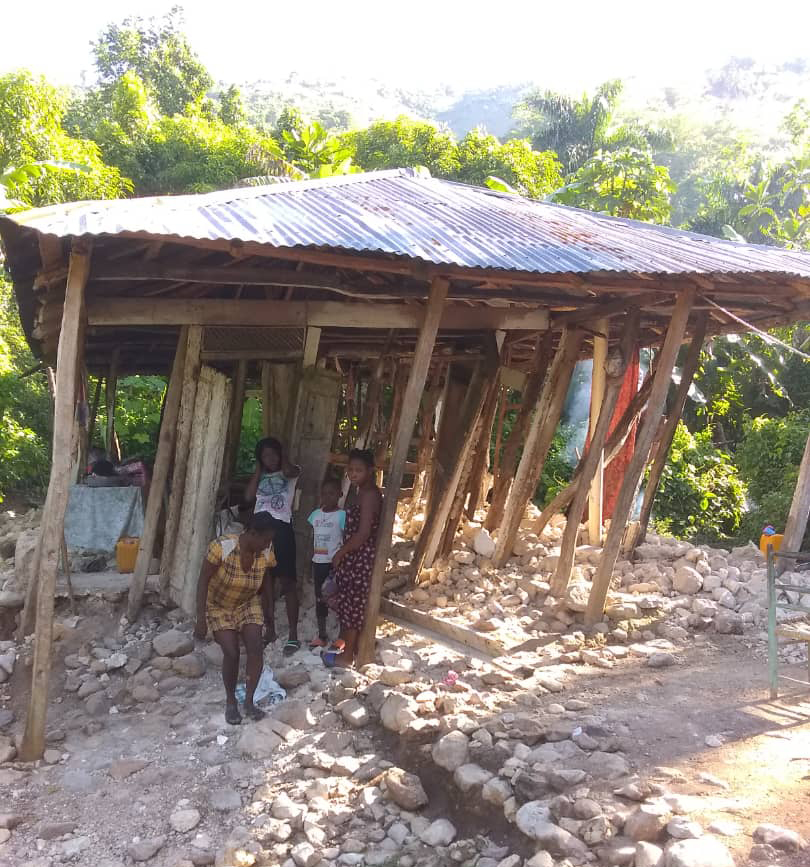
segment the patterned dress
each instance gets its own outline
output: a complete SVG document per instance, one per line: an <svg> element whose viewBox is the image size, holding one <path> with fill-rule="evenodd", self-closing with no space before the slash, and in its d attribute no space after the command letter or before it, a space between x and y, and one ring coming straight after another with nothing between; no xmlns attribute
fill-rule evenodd
<svg viewBox="0 0 810 867"><path fill-rule="evenodd" d="M227 535L215 540L209 545L206 556L207 562L218 567L209 582L206 611L208 625L212 632L220 630L239 630L247 624L264 625L264 619L259 592L266 570L275 566L276 561L271 548L256 555L250 570L246 571L241 566L239 543L239 535Z"/></svg>
<svg viewBox="0 0 810 867"><path fill-rule="evenodd" d="M332 604L339 618L341 629L362 629L365 616L365 609L369 591L375 556L380 512L378 511L374 519L369 537L360 548L345 555L334 571L334 577L337 587L337 597ZM359 502L347 509L344 540L347 540L359 530L361 508Z"/></svg>

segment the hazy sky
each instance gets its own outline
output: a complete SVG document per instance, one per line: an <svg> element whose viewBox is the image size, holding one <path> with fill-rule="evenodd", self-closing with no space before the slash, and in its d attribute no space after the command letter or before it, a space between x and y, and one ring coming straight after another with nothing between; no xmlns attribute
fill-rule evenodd
<svg viewBox="0 0 810 867"><path fill-rule="evenodd" d="M529 80L560 88L584 88L611 77L636 78L654 84L675 84L693 79L710 67L722 65L731 55L752 56L764 62L781 62L810 54L810 1L794 0L677 0L667 4L644 0L583 0L567 3L532 0L413 0L399 3L352 0L342 3L313 0L299 4L229 0L185 0L186 34L216 79L237 81L284 76L292 70L318 76L366 76L411 86L479 86ZM0 72L23 66L45 74L56 83L77 83L83 70L91 70L89 42L105 24L132 15L161 15L174 3L157 0L82 0L78 3L40 0L33 15L31 6L23 2L3 3Z"/></svg>

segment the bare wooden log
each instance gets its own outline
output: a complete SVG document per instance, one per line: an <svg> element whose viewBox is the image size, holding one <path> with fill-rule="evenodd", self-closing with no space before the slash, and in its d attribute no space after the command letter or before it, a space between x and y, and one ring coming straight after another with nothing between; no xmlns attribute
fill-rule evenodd
<svg viewBox="0 0 810 867"><path fill-rule="evenodd" d="M65 511L68 503L71 446L74 426L76 385L79 372L80 337L84 320L84 292L90 267L90 251L76 244L70 257L63 318L58 345L52 462L48 491L41 521L38 568L33 571L31 580L39 582L36 607L35 639L30 698L24 734L20 748L20 759L28 762L40 759L44 753L48 690L51 666L55 586L59 552L63 539Z"/></svg>
<svg viewBox="0 0 810 867"><path fill-rule="evenodd" d="M153 471L145 512L143 529L139 543L134 571L132 575L128 597L127 616L131 623L135 621L141 609L149 568L153 556L159 521L171 463L175 448L186 358L189 342L189 327L183 327L179 336L173 364L166 391L163 416L161 422Z"/></svg>
<svg viewBox="0 0 810 867"><path fill-rule="evenodd" d="M187 347L184 361L183 382L180 404L174 463L169 500L166 516L160 575L160 592L162 600L167 601L174 559L174 552L185 487L197 389L200 377L203 330L200 326L190 326L188 332Z"/></svg>
<svg viewBox="0 0 810 867"><path fill-rule="evenodd" d="M466 511L467 518L472 521L481 505L483 480L489 466L490 452L493 425L500 391L500 377L497 373L490 383L487 396L482 413L480 427L472 467L466 489L468 500Z"/></svg>
<svg viewBox="0 0 810 867"><path fill-rule="evenodd" d="M492 500L490 504L484 526L491 532L500 526L509 492L518 464L518 455L529 427L552 356L552 334L550 332L537 342L531 371L527 379L522 398L520 409L504 448L496 476ZM507 396L504 390L503 401L505 405Z"/></svg>
<svg viewBox="0 0 810 867"><path fill-rule="evenodd" d="M679 384L671 407L667 414L667 422L662 432L658 447L651 463L637 528L628 551L632 550L645 539L655 498L666 463L678 423L683 413L690 388L700 362L700 356L708 324L708 317L705 313L698 316L689 348L684 363Z"/></svg>
<svg viewBox="0 0 810 867"><path fill-rule="evenodd" d="M413 518L422 503L423 496L426 489L430 452L433 443L434 421L437 404L441 394L444 371L443 367L437 369L432 376L431 382L422 401L421 414L421 428L412 495L407 514L408 519ZM392 432L395 437L397 432Z"/></svg>
<svg viewBox="0 0 810 867"><path fill-rule="evenodd" d="M788 552L798 552L801 548L810 512L810 436L804 451L794 492L786 524L781 547ZM782 574L792 561L777 558L776 563L777 574Z"/></svg>
<svg viewBox="0 0 810 867"><path fill-rule="evenodd" d="M557 428L568 388L585 334L579 329L565 329L561 337L559 347L546 376L528 432L522 456L509 493L499 531L493 560L498 567L503 566L511 555L520 524L528 504L536 489L550 445Z"/></svg>
<svg viewBox="0 0 810 867"><path fill-rule="evenodd" d="M230 482L236 470L238 456L246 389L247 369L247 360L240 360L237 364L234 376L233 395L231 406L226 447L223 461L221 485L226 486Z"/></svg>
<svg viewBox="0 0 810 867"><path fill-rule="evenodd" d="M93 398L91 406L88 424L88 435L87 433L88 448L92 446L94 436L103 379L100 375L96 380L96 384Z"/></svg>
<svg viewBox="0 0 810 867"><path fill-rule="evenodd" d="M600 334L593 337L593 350L589 429L590 438L593 438L604 402L606 390L606 365L608 354L608 339L610 324L606 317L598 321L596 326ZM590 544L600 545L602 529L603 483L604 462L601 453L594 472L588 499L588 532Z"/></svg>
<svg viewBox="0 0 810 867"><path fill-rule="evenodd" d="M593 582L585 615L586 623L593 624L602 617L611 579L628 519L652 442L664 407L674 365L687 324L695 295L695 288L687 288L679 296L661 351L656 368L645 418L637 435L635 451L628 465L616 501L610 526Z"/></svg>
<svg viewBox="0 0 810 867"><path fill-rule="evenodd" d="M121 458L115 428L115 411L118 371L120 356L120 349L116 348L112 353L109 369L106 379L105 397L106 401L106 433L105 442L107 457L111 462L120 462Z"/></svg>
<svg viewBox="0 0 810 867"><path fill-rule="evenodd" d="M392 542L392 534L397 505L396 493L400 488L404 469L424 386L448 288L448 281L438 278L432 281L424 318L417 343L417 348L403 401L401 421L392 453L390 469L386 487L389 493L384 499L380 518L375 558L365 616L364 626L359 639L357 664L361 666L373 661L377 621L379 616L381 592Z"/></svg>
<svg viewBox="0 0 810 867"><path fill-rule="evenodd" d="M588 449L581 462L580 479L572 501L567 524L562 538L557 568L551 584L551 592L558 597L564 594L570 581L581 518L589 493L593 490L590 486L602 462L603 448L629 362L636 347L640 318L640 311L636 309L629 312L624 322L619 352L605 362L605 388L596 426L593 431ZM601 511L600 507L600 529L601 533Z"/></svg>

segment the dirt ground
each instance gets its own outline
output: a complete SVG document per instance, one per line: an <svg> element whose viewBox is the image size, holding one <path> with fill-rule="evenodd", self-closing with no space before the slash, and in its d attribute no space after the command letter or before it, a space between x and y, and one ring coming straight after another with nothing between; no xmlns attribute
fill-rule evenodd
<svg viewBox="0 0 810 867"><path fill-rule="evenodd" d="M7 765L1 772L2 812L18 813L26 821L0 849L0 867L42 867L52 864L53 844L35 842L43 824L65 823L72 826L58 861L85 864L120 864L130 841L166 833L167 817L184 799L199 809L203 817L195 833L209 836L213 851L237 825L249 826L256 813L246 792L265 783L279 792L301 776L300 768L293 768L293 757L314 735L305 735L268 770L237 753L238 730L224 725L219 671L211 668L202 679L186 682L145 709L108 717L89 727L79 699L60 690L65 673L62 659L89 641L114 633L120 613L97 599L83 602L79 627L64 632L53 674L54 698L49 717L49 744L62 754L58 764L43 764L30 774ZM766 659L761 639L699 634L673 667L652 670L640 659L627 659L608 670L586 666L566 667L565 691L541 696L538 712L573 697L588 703L588 713L604 716L620 739L621 747L641 777L665 781L669 791L694 797L689 815L706 827L716 820L731 820L739 826L738 833L724 838L739 866L747 865L753 827L767 821L810 836L810 695L791 688L776 701L768 700ZM447 783L448 778L417 749L404 747L399 739L374 724L354 734L356 753L381 756L420 775L431 801L424 815L450 818L462 836L486 833L518 854L528 855L525 839L496 811L477 811ZM28 672L18 671L1 706L15 711L17 731L25 717ZM435 652L428 640L400 626L387 629L389 643ZM212 791L226 789L241 793L241 807L227 814L212 806ZM188 843L171 838L154 863L174 866L188 851ZM791 867L810 865L810 850L772 862ZM514 691L502 695L501 710L520 699ZM329 711L322 698L311 706L316 713ZM709 736L720 736L722 746L706 746ZM22 859L21 840L32 848Z"/></svg>

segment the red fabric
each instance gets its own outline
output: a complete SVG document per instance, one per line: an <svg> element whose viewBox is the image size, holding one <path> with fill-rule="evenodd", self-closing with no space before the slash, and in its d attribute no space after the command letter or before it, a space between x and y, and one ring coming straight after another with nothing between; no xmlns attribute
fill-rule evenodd
<svg viewBox="0 0 810 867"><path fill-rule="evenodd" d="M603 491L603 520L612 517L618 492L634 450L636 431L636 423L631 429L621 450L607 467L604 474ZM613 430L638 390L639 372L639 351L636 349L626 371L611 424L609 434Z"/></svg>

